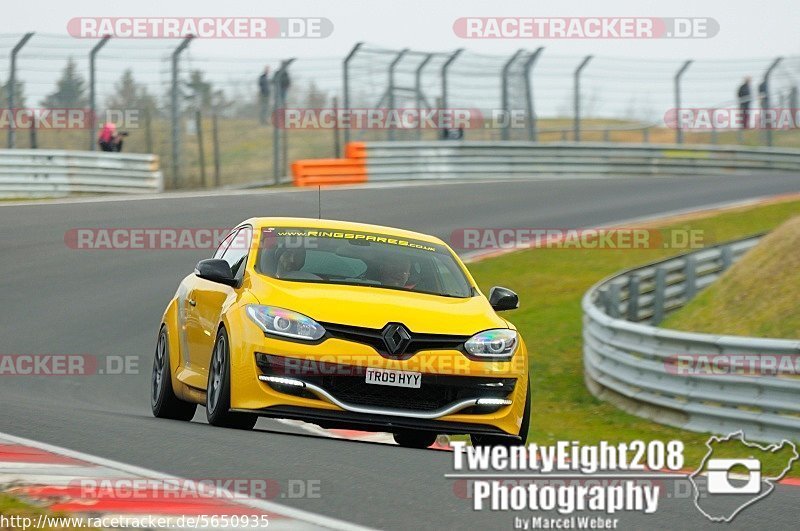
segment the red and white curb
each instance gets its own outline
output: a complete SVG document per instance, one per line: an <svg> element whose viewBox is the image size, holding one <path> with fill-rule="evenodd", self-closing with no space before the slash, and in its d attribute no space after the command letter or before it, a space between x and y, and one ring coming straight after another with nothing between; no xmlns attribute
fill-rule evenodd
<svg viewBox="0 0 800 531"><path fill-rule="evenodd" d="M355 430L341 429L328 429L322 428L316 425L297 420L287 419L274 419L280 423L294 427L315 435L338 439L396 445L392 435L393 434L381 432L368 432ZM449 443L449 438L445 435L439 435L435 443L428 448L431 449L447 451L453 451Z"/></svg>
<svg viewBox="0 0 800 531"><path fill-rule="evenodd" d="M169 522L180 522L179 517L220 516L246 516L257 522L267 522L270 529L308 530L313 529L362 530L370 528L286 506L264 499L259 499L189 480L11 435L0 433L0 491L41 504L53 511L75 515L90 515L94 517L127 517L141 520L149 516L167 518ZM119 496L111 489L101 488L105 484L121 483L128 485L144 484L154 492L137 492L137 496ZM180 484L187 491L203 494L200 496L165 496L163 490L151 486L165 483ZM82 487L87 483L100 486L90 489ZM216 524L213 529L222 529Z"/></svg>

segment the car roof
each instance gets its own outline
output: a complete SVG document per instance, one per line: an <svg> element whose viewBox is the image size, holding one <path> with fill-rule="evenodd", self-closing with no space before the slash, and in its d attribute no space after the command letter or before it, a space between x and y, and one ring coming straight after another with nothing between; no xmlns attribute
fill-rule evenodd
<svg viewBox="0 0 800 531"><path fill-rule="evenodd" d="M257 230L270 227L289 227L322 229L345 230L376 233L388 236L412 239L431 243L444 244L442 240L436 237L422 233L396 228L378 225L345 221L324 219L296 217L255 217L244 221L239 225L250 224Z"/></svg>

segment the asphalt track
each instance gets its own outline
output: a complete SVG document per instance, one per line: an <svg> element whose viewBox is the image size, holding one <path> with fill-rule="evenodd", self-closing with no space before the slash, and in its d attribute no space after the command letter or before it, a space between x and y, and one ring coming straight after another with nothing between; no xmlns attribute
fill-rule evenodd
<svg viewBox="0 0 800 531"><path fill-rule="evenodd" d="M72 377L1 377L0 382L0 431L187 478L270 478L284 485L290 479L319 480L322 493L318 499L276 499L287 505L366 526L394 529L445 528L511 528L515 513L474 512L469 501L457 495L458 486L443 475L453 471L449 452L405 449L396 446L325 438L264 418L252 433L206 427L202 408L191 424L151 418L148 395L150 365L160 315L181 278L190 272L197 260L211 255L203 251L90 251L69 249L63 241L66 230L79 227L227 227L251 216L317 216L317 191L256 191L201 197L164 197L159 199L0 206L0 303L1 354L72 353L140 356L140 374ZM467 227L580 227L774 194L800 191L800 176L756 176L713 178L709 177L548 180L483 183L446 183L323 191L322 217L354 220L403 227L447 237L455 229ZM771 529L796 527L800 487L778 486L774 493L740 515L731 527ZM655 516L619 515L621 527L702 529L710 526L688 498L663 498ZM535 350L536 338L526 338Z"/></svg>

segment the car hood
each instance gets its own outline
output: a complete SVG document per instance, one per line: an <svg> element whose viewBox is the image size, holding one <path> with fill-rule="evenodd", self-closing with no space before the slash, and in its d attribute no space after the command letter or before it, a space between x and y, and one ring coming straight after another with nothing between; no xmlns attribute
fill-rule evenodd
<svg viewBox="0 0 800 531"><path fill-rule="evenodd" d="M280 307L298 312L318 321L379 329L391 322L401 322L413 332L437 334L470 335L490 328L508 328L508 323L494 312L486 299L480 295L468 298L454 298L374 287L310 283L263 278L252 280L251 290L261 304Z"/></svg>

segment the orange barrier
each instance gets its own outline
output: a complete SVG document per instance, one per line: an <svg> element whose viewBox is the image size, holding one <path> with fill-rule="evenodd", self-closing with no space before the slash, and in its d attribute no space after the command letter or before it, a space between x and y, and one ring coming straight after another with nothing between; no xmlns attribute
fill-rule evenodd
<svg viewBox="0 0 800 531"><path fill-rule="evenodd" d="M291 164L294 186L338 185L363 183L367 181L366 154L366 148L363 142L351 142L346 145L345 152L346 158L340 159L317 159L297 160Z"/></svg>

